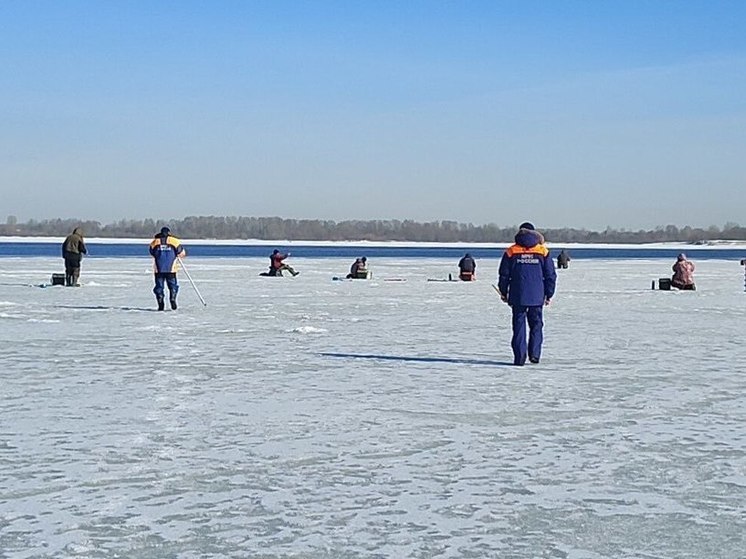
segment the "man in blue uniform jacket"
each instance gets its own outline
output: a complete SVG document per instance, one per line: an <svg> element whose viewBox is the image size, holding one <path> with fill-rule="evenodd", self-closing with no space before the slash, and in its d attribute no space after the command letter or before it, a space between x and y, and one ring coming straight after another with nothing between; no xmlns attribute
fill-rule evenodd
<svg viewBox="0 0 746 559"><path fill-rule="evenodd" d="M527 357L531 363L539 363L543 338L543 306L548 305L555 292L556 274L553 261L541 235L530 222L524 222L515 237L515 243L506 250L500 263L499 270L498 288L501 298L512 308L512 327L513 333L511 345L514 357L514 364L520 366L524 365ZM526 340L526 320L529 327L528 346Z"/></svg>
<svg viewBox="0 0 746 559"><path fill-rule="evenodd" d="M168 287L170 303L172 310L177 310L177 295L179 288L176 276L179 266L179 258L186 256L186 252L182 246L179 239L171 235L169 227L163 227L158 235L156 234L149 248L150 253L154 260L154 273L155 285L153 292L156 297L159 311L163 311L165 306L164 301L164 284Z"/></svg>

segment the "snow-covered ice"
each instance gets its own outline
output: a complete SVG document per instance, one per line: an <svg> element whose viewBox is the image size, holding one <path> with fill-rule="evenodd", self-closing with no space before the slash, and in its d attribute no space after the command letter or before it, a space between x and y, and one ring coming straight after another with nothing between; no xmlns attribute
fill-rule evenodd
<svg viewBox="0 0 746 559"><path fill-rule="evenodd" d="M267 259L188 259L189 270L209 306L203 307L183 275L178 311L155 312L149 259L85 259L80 288L36 287L61 269L61 258L0 258L0 557L17 558L432 558L739 558L746 554L746 373L744 269L736 261L710 260L697 263L698 292L651 291L651 280L670 275L671 260L576 260L559 273L557 297L546 313L545 346L541 365L511 367L509 311L492 290L497 261L479 260L477 283L426 282L455 272L453 261L433 259L376 259L373 281L330 281L348 270L348 259L294 259L296 278L260 278Z"/></svg>

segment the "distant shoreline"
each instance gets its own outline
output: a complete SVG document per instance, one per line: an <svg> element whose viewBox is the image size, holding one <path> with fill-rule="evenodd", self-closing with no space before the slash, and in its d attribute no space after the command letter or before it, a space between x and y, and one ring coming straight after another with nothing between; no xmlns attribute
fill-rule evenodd
<svg viewBox="0 0 746 559"><path fill-rule="evenodd" d="M301 246L324 247L399 247L404 248L408 247L457 248L469 249L486 248L505 248L512 243L479 243L457 242L445 243L431 242L395 241L327 241L291 240L233 239L192 239L180 238L184 245L238 246L261 246L286 247ZM724 249L722 250L746 249L746 241L721 241L709 241L703 244L694 244L683 242L677 242L630 244L596 243L555 243L547 242L548 247L565 248L569 250L594 248L599 249L638 249L642 250L659 249L677 249L689 251ZM43 237L16 236L12 237L0 237L0 243L62 243L65 237ZM101 238L94 237L85 239L86 243L95 244L149 244L153 238Z"/></svg>

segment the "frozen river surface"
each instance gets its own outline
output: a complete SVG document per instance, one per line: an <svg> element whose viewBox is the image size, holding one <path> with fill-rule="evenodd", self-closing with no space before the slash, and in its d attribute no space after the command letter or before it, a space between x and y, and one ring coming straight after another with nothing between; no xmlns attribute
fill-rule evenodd
<svg viewBox="0 0 746 559"><path fill-rule="evenodd" d="M259 278L265 259L191 259L188 268L209 306L203 307L183 276L179 311L155 312L148 259L90 259L83 262L82 288L37 288L61 267L61 259L0 259L0 553L2 558L544 558L746 558L746 303L742 267L730 260L699 263L696 293L651 291L650 280L670 274L670 261L577 260L559 274L557 298L546 313L546 341L541 365L511 367L509 311L492 290L497 261L478 261L479 281L470 284L426 282L453 272L453 262L442 260L375 260L373 281L332 282L350 266L346 259L297 259L298 278Z"/></svg>

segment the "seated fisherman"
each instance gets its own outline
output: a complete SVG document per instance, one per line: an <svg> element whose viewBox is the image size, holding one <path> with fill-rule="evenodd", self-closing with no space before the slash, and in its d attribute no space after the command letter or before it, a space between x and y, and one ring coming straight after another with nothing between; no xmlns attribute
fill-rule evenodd
<svg viewBox="0 0 746 559"><path fill-rule="evenodd" d="M682 253L677 256L677 262L671 267L674 273L671 282L671 286L681 290L697 290L693 279L693 273L695 269L694 263L688 260L685 254Z"/></svg>
<svg viewBox="0 0 746 559"><path fill-rule="evenodd" d="M472 281L476 279L475 274L476 264L470 253L466 253L458 263L459 271L459 278L463 281Z"/></svg>
<svg viewBox="0 0 746 559"><path fill-rule="evenodd" d="M293 268L284 262L285 259L290 256L290 253L282 254L278 249L274 249L272 254L270 257L270 266L268 275L273 276L282 276L282 271L286 270L294 276L298 274Z"/></svg>
<svg viewBox="0 0 746 559"><path fill-rule="evenodd" d="M368 271L366 267L367 261L366 257L361 258L357 258L353 264L351 265L350 272L346 277L348 279L368 279Z"/></svg>

